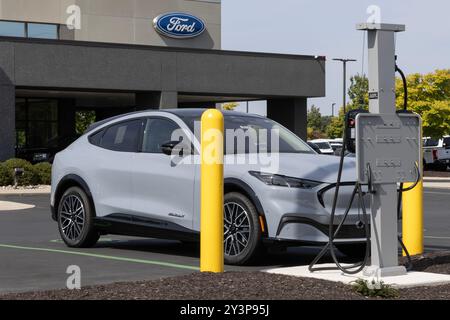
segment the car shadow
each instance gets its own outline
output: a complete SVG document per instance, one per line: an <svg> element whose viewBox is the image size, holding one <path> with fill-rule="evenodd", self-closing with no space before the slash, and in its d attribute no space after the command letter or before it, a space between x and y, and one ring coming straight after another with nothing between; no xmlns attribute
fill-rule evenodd
<svg viewBox="0 0 450 320"><path fill-rule="evenodd" d="M108 241L100 241L95 248L106 248L120 250L144 252L178 256L183 257L195 258L199 259L200 247L199 243L188 243L171 240L149 239L136 239L115 239ZM269 249L249 265L238 268L244 271L247 267L250 269L265 269L279 267L287 267L294 266L309 265L320 252L321 247L290 247L284 250L275 250ZM345 263L354 263L359 261L359 259L349 258L337 251L337 256L340 262ZM318 263L333 263L331 256L328 252Z"/></svg>

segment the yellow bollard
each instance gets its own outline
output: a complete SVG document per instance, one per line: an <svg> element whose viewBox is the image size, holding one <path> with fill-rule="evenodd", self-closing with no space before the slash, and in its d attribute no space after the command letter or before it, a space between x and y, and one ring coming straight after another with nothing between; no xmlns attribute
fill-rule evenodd
<svg viewBox="0 0 450 320"><path fill-rule="evenodd" d="M200 247L200 268L201 272L213 272L218 273L224 271L223 235L224 231L223 204L223 167L224 119L221 112L214 109L210 109L203 114L201 120L201 212L200 235L201 240Z"/></svg>
<svg viewBox="0 0 450 320"><path fill-rule="evenodd" d="M423 180L421 180L415 188L409 191L403 192L403 209L402 232L403 241L405 246L411 255L415 255L422 254L424 250L423 239ZM404 188L407 188L413 184L409 183L404 185ZM404 257L406 254L403 250Z"/></svg>

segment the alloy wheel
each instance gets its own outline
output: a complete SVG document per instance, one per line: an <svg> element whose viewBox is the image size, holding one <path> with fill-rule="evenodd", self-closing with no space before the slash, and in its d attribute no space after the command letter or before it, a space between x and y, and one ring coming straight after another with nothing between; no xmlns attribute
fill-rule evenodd
<svg viewBox="0 0 450 320"><path fill-rule="evenodd" d="M250 219L248 212L243 206L235 202L227 202L224 206L224 246L225 254L229 256L236 256L243 252L248 245L251 236Z"/></svg>
<svg viewBox="0 0 450 320"><path fill-rule="evenodd" d="M74 195L70 195L65 198L63 203L61 207L60 216L61 229L64 234L68 239L73 241L78 239L82 233L84 226L85 218L85 209L84 205L82 201L78 196Z"/></svg>

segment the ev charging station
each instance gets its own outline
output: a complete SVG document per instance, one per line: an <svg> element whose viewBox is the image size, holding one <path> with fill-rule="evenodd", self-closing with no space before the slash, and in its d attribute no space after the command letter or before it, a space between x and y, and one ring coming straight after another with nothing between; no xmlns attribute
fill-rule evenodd
<svg viewBox="0 0 450 320"><path fill-rule="evenodd" d="M405 267L398 265L398 234L397 223L398 183L415 182L420 179L421 165L420 157L421 143L421 118L417 114L409 113L400 113L396 111L395 81L395 33L405 31L405 25L385 24L359 24L356 29L368 32L369 90L369 113L361 113L356 116L356 145L357 175L359 183L369 185L371 201L371 265L365 268L364 275L381 277L402 275L407 273Z"/></svg>

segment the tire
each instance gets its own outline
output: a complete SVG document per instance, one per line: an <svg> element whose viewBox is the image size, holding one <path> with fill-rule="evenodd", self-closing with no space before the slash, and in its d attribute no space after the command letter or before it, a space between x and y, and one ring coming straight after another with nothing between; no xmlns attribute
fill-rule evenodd
<svg viewBox="0 0 450 320"><path fill-rule="evenodd" d="M65 191L59 202L57 216L58 228L62 239L68 247L79 248L86 248L93 247L97 242L100 237L99 233L94 227L94 211L91 202L85 192L80 187L71 187Z"/></svg>
<svg viewBox="0 0 450 320"><path fill-rule="evenodd" d="M255 207L251 201L247 197L240 193L236 192L231 192L224 195L224 259L226 264L231 265L243 265L251 263L261 253L263 248L261 241L262 234L259 222L259 217Z"/></svg>
<svg viewBox="0 0 450 320"><path fill-rule="evenodd" d="M364 258L366 251L366 243L354 243L352 244L344 244L336 245L339 251L348 257L355 258Z"/></svg>

